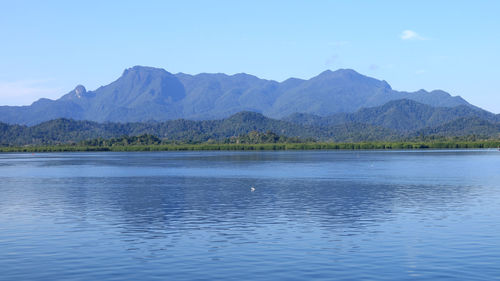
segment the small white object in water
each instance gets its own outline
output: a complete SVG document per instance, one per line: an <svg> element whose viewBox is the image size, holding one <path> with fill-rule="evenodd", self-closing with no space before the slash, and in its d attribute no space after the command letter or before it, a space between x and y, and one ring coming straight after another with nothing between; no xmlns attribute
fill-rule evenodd
<svg viewBox="0 0 500 281"><path fill-rule="evenodd" d="M251 192L254 192L255 190L255 188L253 187L251 187Z"/></svg>

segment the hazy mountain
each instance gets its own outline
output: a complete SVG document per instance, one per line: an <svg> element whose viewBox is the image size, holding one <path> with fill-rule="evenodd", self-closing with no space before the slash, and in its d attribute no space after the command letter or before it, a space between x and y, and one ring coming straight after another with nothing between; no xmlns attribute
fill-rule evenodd
<svg viewBox="0 0 500 281"><path fill-rule="evenodd" d="M81 85L57 100L41 99L28 106L0 106L0 121L5 123L34 124L61 117L82 120L121 122L139 122L153 120L163 121L182 118L187 119L202 120L224 118L241 111L249 111L258 112L270 117L279 118L295 113L305 113L324 116L340 113L351 113L363 108L379 106L393 100L408 99L432 106L451 107L460 105L472 106L460 97L454 97L443 91L420 91L411 93L394 91L387 82L368 77L348 69L342 69L335 71L326 71L308 80L292 78L279 82L263 79L243 73L234 75L218 74L206 74L190 75L181 73L174 75L162 69L148 67L136 66L124 71L121 77L110 84L89 92Z"/></svg>
<svg viewBox="0 0 500 281"><path fill-rule="evenodd" d="M272 109L269 113L270 116L280 117L295 113L309 113L322 116L340 112L352 112L362 107L368 107L382 104L394 98L392 97L394 93L388 83L364 76L352 70L346 69L341 69L333 72L328 70L315 77L303 82L288 90L278 97Z"/></svg>
<svg viewBox="0 0 500 281"><path fill-rule="evenodd" d="M150 119L163 120L175 118L182 113L178 104L185 96L185 91L183 86L175 76L162 69L146 67L136 67L125 70L121 77L117 80L108 85L103 86L92 92L87 92L83 86L79 86L73 91L65 95L57 101L71 102L82 108L83 115L73 118L97 121L129 122L138 121L142 121Z"/></svg>
<svg viewBox="0 0 500 281"><path fill-rule="evenodd" d="M277 97L280 93L280 83L273 81L261 79L251 75L245 74L238 74L230 76L223 74L199 74L194 76L180 73L176 75L184 86L187 94L186 98L182 101L183 113L183 117L191 119L208 119L223 118L235 113L242 111L251 111L263 113L271 109Z"/></svg>

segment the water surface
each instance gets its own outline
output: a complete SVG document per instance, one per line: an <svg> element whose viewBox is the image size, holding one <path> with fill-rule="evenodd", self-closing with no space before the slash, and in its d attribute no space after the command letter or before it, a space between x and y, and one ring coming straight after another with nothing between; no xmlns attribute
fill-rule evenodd
<svg viewBox="0 0 500 281"><path fill-rule="evenodd" d="M0 280L120 280L127 279L154 280L251 279L274 280L334 279L407 280L500 280L500 152L491 150L429 151L334 151L232 152L73 153L0 154Z"/></svg>

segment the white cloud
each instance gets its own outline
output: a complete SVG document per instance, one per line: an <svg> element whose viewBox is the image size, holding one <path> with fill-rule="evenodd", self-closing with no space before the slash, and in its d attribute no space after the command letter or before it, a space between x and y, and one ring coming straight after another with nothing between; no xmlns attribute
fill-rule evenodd
<svg viewBox="0 0 500 281"><path fill-rule="evenodd" d="M45 84L51 80L45 79L43 80L33 80L11 81L0 81L0 105L28 105L42 97L49 98L56 98L62 94L62 90L58 88L50 87Z"/></svg>
<svg viewBox="0 0 500 281"><path fill-rule="evenodd" d="M427 38L421 36L417 33L415 31L409 30L405 30L401 33L400 38L403 40L427 40Z"/></svg>

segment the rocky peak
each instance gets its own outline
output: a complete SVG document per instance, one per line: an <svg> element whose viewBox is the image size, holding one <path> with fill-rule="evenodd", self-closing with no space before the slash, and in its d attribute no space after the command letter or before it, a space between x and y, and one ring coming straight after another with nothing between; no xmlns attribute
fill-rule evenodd
<svg viewBox="0 0 500 281"><path fill-rule="evenodd" d="M74 90L75 96L78 98L80 98L87 93L86 88L82 85L77 85Z"/></svg>

